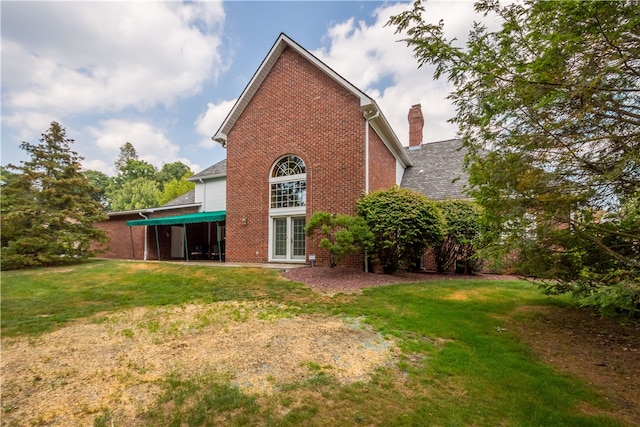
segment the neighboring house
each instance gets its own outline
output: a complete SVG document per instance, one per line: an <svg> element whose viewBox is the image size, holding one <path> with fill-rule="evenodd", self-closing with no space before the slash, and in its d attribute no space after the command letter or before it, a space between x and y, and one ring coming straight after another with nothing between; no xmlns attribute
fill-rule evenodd
<svg viewBox="0 0 640 427"><path fill-rule="evenodd" d="M325 254L318 247L318 239L305 237L304 229L307 219L317 211L354 215L356 201L368 192L399 185L419 191L433 199L465 197L461 188L466 179L462 171L462 156L459 140L422 144L423 117L419 105L412 106L409 115L410 128L409 147L404 146L389 124L376 102L288 37L281 34L214 136L214 140L226 147L228 158L189 178L196 184L195 190L159 208L136 211L111 213L109 221L101 224L119 223L111 228L114 245L121 248L107 255L121 258L158 259L175 258L211 257L228 261L261 263L274 262L307 263L311 254L315 256L317 265L326 264ZM352 257L348 262L353 265L362 265L362 257Z"/></svg>

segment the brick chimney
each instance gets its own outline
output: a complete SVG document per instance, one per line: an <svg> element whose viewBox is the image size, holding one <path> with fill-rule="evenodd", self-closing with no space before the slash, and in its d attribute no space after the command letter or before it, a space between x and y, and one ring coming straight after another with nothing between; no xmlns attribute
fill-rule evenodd
<svg viewBox="0 0 640 427"><path fill-rule="evenodd" d="M422 143L422 135L424 124L424 119L421 108L421 104L414 104L410 109L408 114L409 130L409 147L419 147Z"/></svg>

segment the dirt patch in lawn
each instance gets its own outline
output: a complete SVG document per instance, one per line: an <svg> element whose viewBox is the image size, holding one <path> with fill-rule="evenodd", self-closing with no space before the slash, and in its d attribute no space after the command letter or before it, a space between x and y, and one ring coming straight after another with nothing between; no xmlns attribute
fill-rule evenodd
<svg viewBox="0 0 640 427"><path fill-rule="evenodd" d="M108 408L115 419L128 421L125 425L135 425L134 416L154 403L161 392L160 382L171 373L186 376L215 371L245 391L269 394L277 391L281 386L312 378L320 368L342 382L365 381L376 367L394 365L398 351L395 344L363 326L358 319L301 314L293 308L276 304L227 302L205 305L189 305L151 309L143 308L96 316L35 339L3 337L1 367L2 425L92 425L95 418ZM586 413L609 415L629 425L640 425L640 326L636 323L623 324L610 319L602 319L585 310L571 310L549 307L525 307L505 324L505 333L513 334L533 349L544 362L555 368L581 378L611 402L611 409L583 408ZM364 288L404 282L459 278L454 275L416 274L388 276L365 273L353 269L299 268L282 273L284 277L301 282L322 293L357 292ZM512 277L480 275L477 279Z"/></svg>
<svg viewBox="0 0 640 427"><path fill-rule="evenodd" d="M636 322L621 323L621 321L598 316L589 310L537 307L519 307L519 315L506 326L507 332L515 333L519 339L528 344L545 363L561 371L570 373L580 378L599 392L611 403L611 408L605 414L621 420L632 426L640 425L640 324ZM599 413L595 408L584 408L585 412Z"/></svg>
<svg viewBox="0 0 640 427"><path fill-rule="evenodd" d="M355 319L300 314L285 306L255 303L238 303L232 302L151 309L143 308L98 316L90 321L82 321L35 339L4 339L2 345L2 385L3 425L84 425L92 425L96 416L107 409L118 419L131 426L136 415L154 402L161 392L160 382L171 374L190 376L213 371L245 392L273 393L281 386L305 380L317 374L319 369L343 383L366 380L376 367L393 363L397 350L393 342L370 330Z"/></svg>

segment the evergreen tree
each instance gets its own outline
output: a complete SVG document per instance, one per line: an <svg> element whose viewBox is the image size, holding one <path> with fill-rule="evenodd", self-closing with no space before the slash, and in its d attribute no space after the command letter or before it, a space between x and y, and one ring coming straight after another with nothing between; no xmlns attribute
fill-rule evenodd
<svg viewBox="0 0 640 427"><path fill-rule="evenodd" d="M439 273L446 273L459 261L464 263L465 274L472 274L479 270L481 263L476 255L476 250L484 229L481 216L482 211L475 202L464 200L442 200L435 203L443 214L446 224L444 237L433 246L436 268Z"/></svg>
<svg viewBox="0 0 640 427"><path fill-rule="evenodd" d="M43 266L79 262L94 254L91 244L107 242L107 236L103 231L94 227L94 222L105 219L100 203L92 199L93 187L81 170L81 157L69 148L74 140L66 138L66 130L59 124L53 121L48 131L43 134L39 144L22 143L21 147L30 156L30 160L22 162L21 166L8 165L8 168L16 171L15 175L10 175L2 189L2 237L2 269L12 269L33 266Z"/></svg>

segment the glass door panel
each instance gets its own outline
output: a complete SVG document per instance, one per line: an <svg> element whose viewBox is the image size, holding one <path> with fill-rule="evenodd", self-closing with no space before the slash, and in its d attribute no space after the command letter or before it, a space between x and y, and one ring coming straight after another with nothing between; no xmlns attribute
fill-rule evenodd
<svg viewBox="0 0 640 427"><path fill-rule="evenodd" d="M305 248L305 231L306 217L284 217L282 218L273 218L272 227L272 258L284 260L304 260L306 255Z"/></svg>
<svg viewBox="0 0 640 427"><path fill-rule="evenodd" d="M287 218L275 218L273 221L273 257L278 258L285 259L287 255Z"/></svg>
<svg viewBox="0 0 640 427"><path fill-rule="evenodd" d="M305 259L305 229L304 231L306 220L305 216L300 218L292 218L292 236L293 234L292 243L292 258L301 259Z"/></svg>

